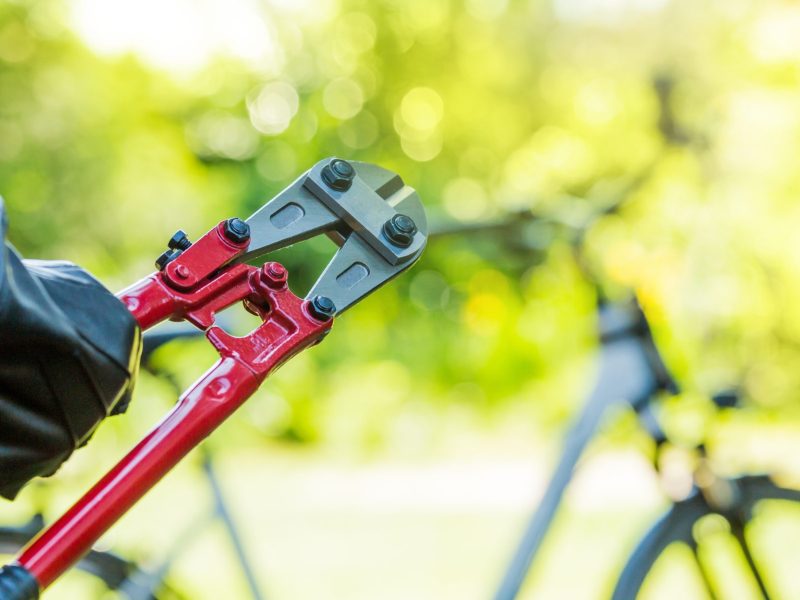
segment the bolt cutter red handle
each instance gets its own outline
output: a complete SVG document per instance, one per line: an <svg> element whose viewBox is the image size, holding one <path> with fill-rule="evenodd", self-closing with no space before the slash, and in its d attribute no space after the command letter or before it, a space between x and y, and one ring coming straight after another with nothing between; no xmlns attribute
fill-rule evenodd
<svg viewBox="0 0 800 600"><path fill-rule="evenodd" d="M330 328L332 321L320 321L310 314L306 303L287 289L285 269L276 263L268 263L261 269L240 264L231 266L189 291L176 290L170 279L180 267L186 268L192 281L211 265L209 255L227 258L228 250L219 238L217 227L165 270L145 278L118 295L145 329L167 318L183 318L208 330L205 334L220 354L220 360L182 396L176 406L145 438L62 517L34 541L19 557L17 562L36 578L43 589L91 548L100 536L188 453L249 398L271 371L296 353L320 340ZM212 325L214 313L238 301L245 301L249 309L261 315L263 323L248 336L237 338Z"/></svg>
<svg viewBox="0 0 800 600"><path fill-rule="evenodd" d="M393 173L365 163L349 163L336 159L318 163L284 192L256 212L247 222L236 219L221 222L192 245L181 231L170 240L170 250L157 259L159 270L118 294L144 330L165 320L188 321L202 330L220 355L218 362L182 395L174 409L76 504L23 550L15 562L0 569L0 592L10 587L19 590L11 600L31 600L80 558L131 507L187 454L251 396L271 371L302 350L320 341L331 328L333 317L417 261L428 237L425 216L416 193ZM286 268L271 261L258 268L241 262L320 233L327 233L342 246L304 301L288 289ZM214 324L216 314L239 301L263 323L247 336L233 337Z"/></svg>

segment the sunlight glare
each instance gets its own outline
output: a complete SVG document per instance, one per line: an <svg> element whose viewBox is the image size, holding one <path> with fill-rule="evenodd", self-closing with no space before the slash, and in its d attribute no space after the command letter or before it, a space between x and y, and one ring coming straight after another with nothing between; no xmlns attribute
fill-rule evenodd
<svg viewBox="0 0 800 600"><path fill-rule="evenodd" d="M255 0L243 0L233 3L216 0L73 0L71 7L71 21L74 29L95 52L107 55L133 53L152 66L178 74L190 74L199 70L215 57L226 56L239 59L269 74L278 75L283 65L283 57L269 25Z"/></svg>

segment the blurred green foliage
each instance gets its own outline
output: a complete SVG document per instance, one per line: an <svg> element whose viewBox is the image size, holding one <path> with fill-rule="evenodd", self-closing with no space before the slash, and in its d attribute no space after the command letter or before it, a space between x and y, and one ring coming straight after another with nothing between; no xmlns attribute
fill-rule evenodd
<svg viewBox="0 0 800 600"><path fill-rule="evenodd" d="M257 482L248 466L226 469L261 536L267 567L287 556L269 575L290 598L315 563L352 598L355 583L387 591L377 568L374 582L339 566L299 536L306 514L287 511L299 498L314 499L295 474L313 447L325 449L310 460L323 465L338 452L365 458L386 449L402 456L426 456L439 445L472 457L494 447L514 457L558 433L593 381L595 283L614 299L637 291L668 362L689 393L675 401L691 409L673 418L673 427L689 446L704 436L710 414L702 394L723 385L740 384L760 411L723 416L728 428L714 434L727 470L778 468L796 450L800 346L800 247L797 241L800 135L800 7L789 0L237 0L14 0L0 3L0 190L8 206L11 240L25 256L73 259L117 290L147 274L171 233L181 227L194 239L224 217L248 215L312 164L329 155L367 161L398 171L422 196L435 227L451 230L504 221L502 227L433 238L420 264L344 316L324 343L287 364L212 442L247 449L269 440L276 459ZM426 531L433 540L425 560L437 588L421 574L410 589L436 590L434 597L457 597L492 586L506 553L490 557L472 538L509 546L516 540L517 523L502 527L479 500L480 517L460 515L443 526L374 520L413 560ZM163 412L165 405L145 399L175 396L165 382L144 375L128 418L113 419L62 473L48 505L64 506L83 485L82 467L91 479ZM611 577L608 539L622 544L645 517L616 502L606 517L572 511L562 546L549 552ZM290 269L294 290L305 291L335 249L325 239L275 253ZM187 384L210 365L214 354L207 345L186 343L163 349L158 361ZM560 597L574 585L576 598L594 583L559 565L534 573L536 597ZM155 501L131 518L127 540L166 544L175 532L149 517L165 509ZM578 263L563 222L580 222L622 199L620 212L598 219L586 234L584 262ZM359 507L318 515L323 534L347 535ZM647 447L628 414L604 440ZM218 545L211 544L204 578L187 575L198 587L213 585ZM165 484L170 498L182 498L187 488L180 472ZM261 508L286 481L294 494ZM488 442L462 433L478 429L499 432ZM371 558L375 541L362 531L366 543L359 559ZM770 453L762 444L765 434L783 449ZM510 478L497 496L521 489ZM400 585L397 597L418 597Z"/></svg>
<svg viewBox="0 0 800 600"><path fill-rule="evenodd" d="M159 3L19 1L0 4L0 186L9 208L12 241L26 256L71 258L117 289L147 273L169 235L179 226L195 237L223 217L249 214L316 160L331 155L375 162L395 170L420 192L436 223L472 224L525 210L549 216L598 211L621 193L631 196L619 214L601 220L587 235L587 259L612 297L637 289L671 365L691 389L740 382L758 402L775 406L793 400L798 384L800 257L796 238L798 174L792 163L799 143L797 37L784 23L800 18L794 3L710 0L700 9L688 1L637 0L628 2L482 0L344 1L202 4L195 15L179 2L159 8ZM328 439L367 448L390 441L423 416L455 404L490 419L508 405L521 405L544 425L563 421L592 379L587 357L594 344L594 291L580 271L565 237L557 232L519 226L498 232L434 238L418 267L346 315L328 341L279 373L271 390L280 400L253 420L264 434L296 440ZM301 289L309 284L333 250L324 240L280 253ZM178 361L190 372L206 365L204 351L188 348ZM659 106L657 81L674 83L669 115ZM224 27L226 14L234 14L233 34Z"/></svg>

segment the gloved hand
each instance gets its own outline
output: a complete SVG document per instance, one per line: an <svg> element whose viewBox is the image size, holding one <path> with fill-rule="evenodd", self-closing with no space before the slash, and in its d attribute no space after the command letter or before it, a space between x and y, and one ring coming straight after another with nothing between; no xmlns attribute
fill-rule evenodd
<svg viewBox="0 0 800 600"><path fill-rule="evenodd" d="M0 198L0 351L0 495L12 500L24 485L34 477L52 475L75 449L85 444L104 417L125 411L129 401L141 351L141 333L133 317L121 302L87 272L68 262L22 260L4 240L7 226L3 202Z"/></svg>

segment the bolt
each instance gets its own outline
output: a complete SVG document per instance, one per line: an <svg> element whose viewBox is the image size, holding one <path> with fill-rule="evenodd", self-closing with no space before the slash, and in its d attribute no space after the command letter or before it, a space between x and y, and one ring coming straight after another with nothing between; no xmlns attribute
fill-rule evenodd
<svg viewBox="0 0 800 600"><path fill-rule="evenodd" d="M275 289L283 288L286 284L288 277L288 273L285 267L279 263L275 262L271 262L266 264L262 267L261 274L261 281L269 287Z"/></svg>
<svg viewBox="0 0 800 600"><path fill-rule="evenodd" d="M170 239L167 244L170 249L181 250L187 250L191 245L191 243L183 230L177 230Z"/></svg>
<svg viewBox="0 0 800 600"><path fill-rule="evenodd" d="M409 216L402 214L396 214L384 224L383 231L389 241L398 246L403 247L409 247L413 241L414 236L418 230L416 225L413 220Z"/></svg>
<svg viewBox="0 0 800 600"><path fill-rule="evenodd" d="M224 229L224 235L229 240L236 243L242 243L247 242L250 238L250 228L248 224L239 218L231 218L226 221Z"/></svg>
<svg viewBox="0 0 800 600"><path fill-rule="evenodd" d="M174 256L177 251L171 250L167 250L158 257L155 262L156 268L161 272L166 266L174 257Z"/></svg>
<svg viewBox="0 0 800 600"><path fill-rule="evenodd" d="M174 271L176 277L180 279L186 279L189 277L190 273L186 266L182 265L178 265Z"/></svg>
<svg viewBox="0 0 800 600"><path fill-rule="evenodd" d="M326 184L333 189L339 191L345 191L349 189L355 176L355 170L349 162L339 159L333 159L321 170L321 177Z"/></svg>
<svg viewBox="0 0 800 600"><path fill-rule="evenodd" d="M312 299L309 305L309 309L312 315L317 319L322 321L326 321L330 319L335 315L336 309L334 302L328 297L318 295Z"/></svg>

